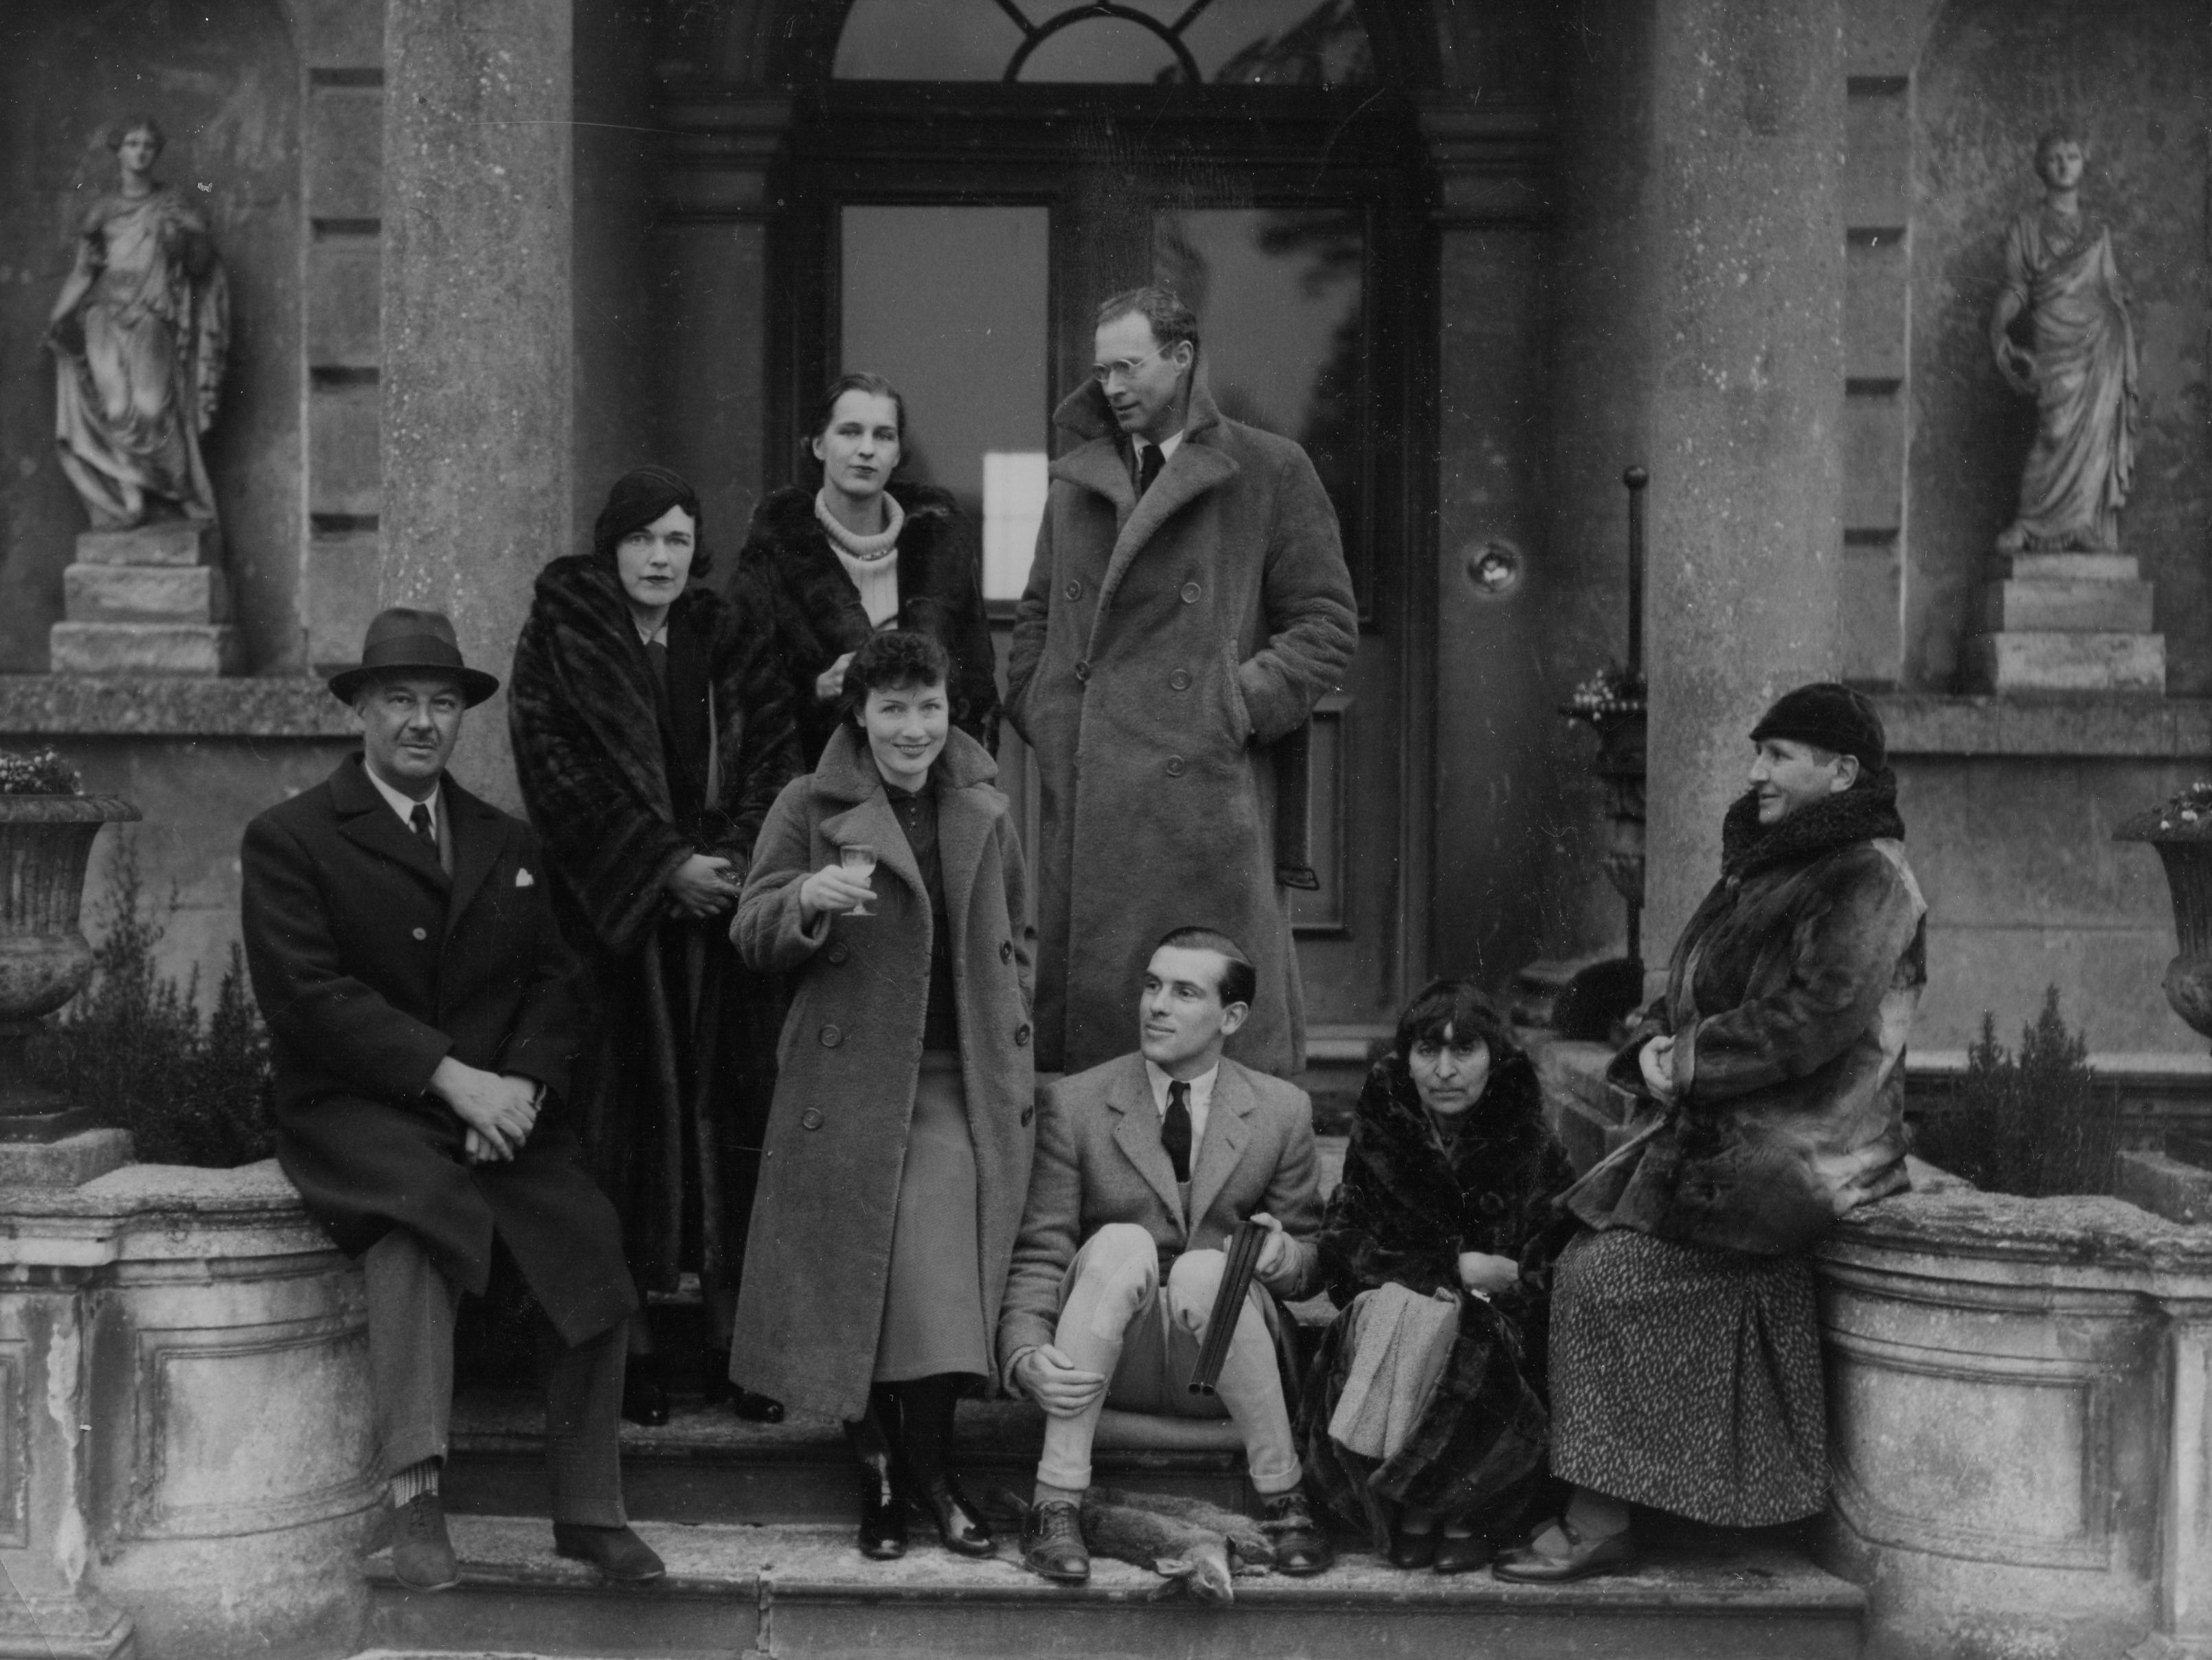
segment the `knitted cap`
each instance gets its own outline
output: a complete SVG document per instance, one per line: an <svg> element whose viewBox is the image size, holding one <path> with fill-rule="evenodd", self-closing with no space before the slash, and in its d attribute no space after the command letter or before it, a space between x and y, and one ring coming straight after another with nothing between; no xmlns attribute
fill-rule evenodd
<svg viewBox="0 0 2212 1660"><path fill-rule="evenodd" d="M1866 772L1879 772L1886 763L1886 735L1880 716L1869 697L1838 682L1818 682L1798 687L1779 697L1765 713L1749 735L1754 743L1771 738L1797 741L1856 757Z"/></svg>

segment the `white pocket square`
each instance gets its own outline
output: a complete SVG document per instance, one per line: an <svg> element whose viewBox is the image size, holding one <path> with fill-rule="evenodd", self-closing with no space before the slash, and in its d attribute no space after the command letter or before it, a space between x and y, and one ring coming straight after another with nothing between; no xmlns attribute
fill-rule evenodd
<svg viewBox="0 0 2212 1660"><path fill-rule="evenodd" d="M535 878L526 867L519 867L515 878L514 885L519 888L526 888L535 885Z"/></svg>

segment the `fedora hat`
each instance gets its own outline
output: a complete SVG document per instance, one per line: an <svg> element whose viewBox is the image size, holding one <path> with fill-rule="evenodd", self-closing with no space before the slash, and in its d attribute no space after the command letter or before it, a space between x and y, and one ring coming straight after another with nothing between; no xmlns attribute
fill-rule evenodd
<svg viewBox="0 0 2212 1660"><path fill-rule="evenodd" d="M381 676L410 672L449 674L459 683L467 705L472 708L495 694L501 684L494 675L465 666L452 623L443 612L395 606L383 611L369 623L363 639L360 664L330 677L326 684L333 695L350 706L364 685Z"/></svg>

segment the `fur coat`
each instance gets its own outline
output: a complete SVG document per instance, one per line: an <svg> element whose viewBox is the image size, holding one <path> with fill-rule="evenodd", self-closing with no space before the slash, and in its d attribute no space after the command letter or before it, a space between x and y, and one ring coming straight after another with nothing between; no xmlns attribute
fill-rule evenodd
<svg viewBox="0 0 2212 1660"><path fill-rule="evenodd" d="M550 856L556 913L586 964L589 1030L578 1069L577 1096L595 1173L622 1213L630 1266L644 1290L672 1291L683 1268L696 1268L710 1292L733 1286L740 1263L773 1071L769 1057L781 1009L774 982L747 972L728 948L722 916L696 922L669 916L665 879L695 851L727 858L741 879L767 808L799 766L789 708L757 598L742 582L732 601L695 585L671 607L672 684L702 671L711 710L714 791L703 755L682 788L671 780L651 672L612 563L591 554L559 558L544 568L513 660L509 709L514 754L525 803ZM688 795L702 805L687 818L676 805Z"/></svg>
<svg viewBox="0 0 2212 1660"><path fill-rule="evenodd" d="M770 492L756 508L739 559L741 569L761 585L769 604L775 656L799 733L803 764L813 767L839 721L839 708L816 696L816 679L838 658L862 644L872 632L857 591L815 515L815 490L793 485ZM954 724L994 753L1000 714L994 650L981 595L979 544L948 491L902 482L889 487L906 517L896 546L900 627L930 634L953 660L948 690Z"/></svg>
<svg viewBox="0 0 2212 1660"><path fill-rule="evenodd" d="M1772 1256L1802 1250L1856 1206L1905 1189L1904 1049L1925 978L1925 903L1904 854L1893 776L1885 770L1762 830L1750 795L1732 806L1723 831L1723 874L1687 923L1672 958L1665 994L1652 1004L1612 1066L1609 1081L1640 1101L1626 1140L1583 1177L1565 1201L1590 1227L1627 1226L1679 1243ZM1651 1037L1672 1034L1673 1105L1652 1101L1643 1083L1638 1053Z"/></svg>
<svg viewBox="0 0 2212 1660"><path fill-rule="evenodd" d="M1175 926L1203 923L1226 932L1249 952L1259 974L1253 1011L1226 1053L1252 1068L1288 1077L1304 1067L1304 1018L1278 838L1284 743L1299 732L1319 699L1341 684L1358 641L1354 596L1333 508L1310 460L1297 444L1223 417L1199 375L1193 387L1183 440L1140 502L1101 389L1088 383L1060 406L1056 421L1081 442L1052 464L1050 493L1009 657L1007 715L1036 754L1041 827L1036 848L1039 902L1038 1067L1077 1073L1129 1051L1136 1035L1135 996L1154 942Z"/></svg>
<svg viewBox="0 0 2212 1660"><path fill-rule="evenodd" d="M1411 1503L1498 1535L1511 1526L1542 1473L1548 1424L1544 1403L1550 1264L1572 1225L1561 1225L1553 1202L1572 1178L1565 1152L1548 1127L1535 1071L1524 1054L1508 1049L1494 1063L1489 1083L1450 1144L1443 1142L1401 1060L1391 1054L1371 1068L1356 1110L1342 1180L1330 1197L1321 1238L1322 1268L1330 1297L1344 1310L1323 1337L1302 1397L1297 1428L1310 1484L1331 1510L1373 1532L1379 1548L1388 1547L1390 1507ZM1443 1374L1405 1446L1380 1463L1347 1450L1327 1433L1353 1359L1352 1302L1390 1282L1425 1295L1445 1288L1459 1297L1459 1328ZM1486 1302L1461 1292L1456 1258L1464 1250L1504 1256L1522 1265L1519 1286Z"/></svg>

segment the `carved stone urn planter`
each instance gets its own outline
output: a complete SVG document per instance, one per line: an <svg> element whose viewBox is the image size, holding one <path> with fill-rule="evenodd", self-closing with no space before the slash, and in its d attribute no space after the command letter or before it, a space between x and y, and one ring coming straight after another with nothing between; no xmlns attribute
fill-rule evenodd
<svg viewBox="0 0 2212 1660"><path fill-rule="evenodd" d="M2166 968L2163 983L2169 1003L2184 1021L2200 1034L2212 1038L2212 785L2197 784L2166 803L2128 818L2114 833L2113 840L2149 842L2158 852L2168 879L2179 952Z"/></svg>
<svg viewBox="0 0 2212 1660"><path fill-rule="evenodd" d="M83 884L92 844L104 824L140 820L139 809L119 798L62 794L0 794L0 1142L49 1141L91 1127L96 1110L91 1104L72 1104L33 1084L25 1073L24 1048L43 1017L63 1006L82 988L93 968L93 953L79 926Z"/></svg>

